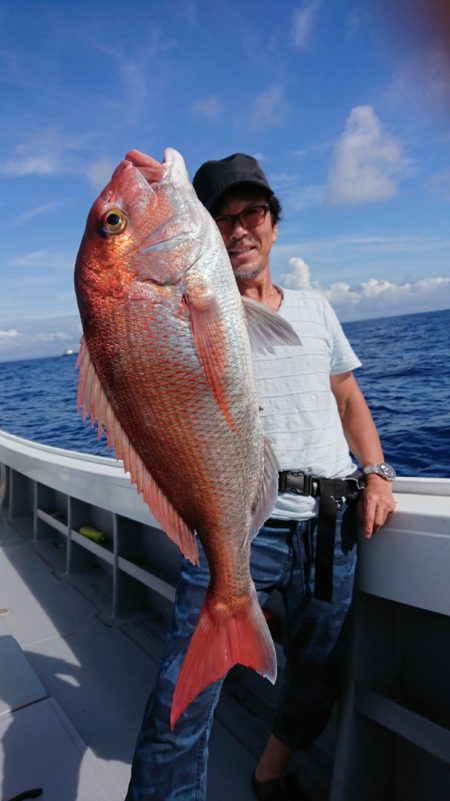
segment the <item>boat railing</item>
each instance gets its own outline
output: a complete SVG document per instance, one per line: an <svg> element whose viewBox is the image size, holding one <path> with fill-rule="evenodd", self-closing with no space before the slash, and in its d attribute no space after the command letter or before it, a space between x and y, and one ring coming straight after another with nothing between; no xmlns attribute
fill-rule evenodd
<svg viewBox="0 0 450 801"><path fill-rule="evenodd" d="M377 801L407 797L412 801L427 797L437 801L450 799L450 649L446 646L450 638L450 479L402 477L395 482L396 512L386 526L369 541L360 541L352 662L341 717L330 801ZM116 460L82 454L30 442L0 431L0 484L10 518L26 513L33 518L33 541L54 532L66 541L65 568L69 574L83 552L100 561L111 575L112 585L110 614L115 617L121 609L124 574L167 605L173 600L179 561L178 551L161 530ZM86 536L86 527L101 536Z"/></svg>

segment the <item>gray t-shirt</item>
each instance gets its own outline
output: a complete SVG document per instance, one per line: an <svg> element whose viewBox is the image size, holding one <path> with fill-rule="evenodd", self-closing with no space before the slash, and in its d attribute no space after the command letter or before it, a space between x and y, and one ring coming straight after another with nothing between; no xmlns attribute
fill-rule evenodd
<svg viewBox="0 0 450 801"><path fill-rule="evenodd" d="M330 376L351 371L362 365L350 345L332 308L326 299L315 291L291 290L278 287L284 296L278 313L290 323L302 342L301 346L276 346L272 353L252 352L253 364L262 409L261 416L263 426L272 443L282 470L295 469L330 478L349 476L355 469L344 434L335 398L330 386ZM318 500L289 493L279 494L273 514L276 518L304 519L317 514Z"/></svg>

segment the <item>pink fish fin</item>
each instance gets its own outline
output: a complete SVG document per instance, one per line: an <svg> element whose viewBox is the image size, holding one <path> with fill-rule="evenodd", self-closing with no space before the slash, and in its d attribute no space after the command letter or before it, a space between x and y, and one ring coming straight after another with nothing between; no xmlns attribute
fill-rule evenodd
<svg viewBox="0 0 450 801"><path fill-rule="evenodd" d="M250 597L246 596L235 610L212 602L212 594L208 591L200 613L200 617L186 653L176 685L172 702L170 725L173 730L178 719L198 694L212 683L224 677L234 665L240 664L253 669L275 684L277 669L276 653L273 642L255 592Z"/></svg>
<svg viewBox="0 0 450 801"><path fill-rule="evenodd" d="M277 313L272 311L262 304L247 297L242 297L250 341L252 349L273 352L273 347L279 345L301 346L302 344L300 339L290 323Z"/></svg>
<svg viewBox="0 0 450 801"><path fill-rule="evenodd" d="M89 414L92 428L96 420L98 427L98 438L102 435L104 426L106 432L108 447L114 448L117 459L122 459L125 471L130 475L131 482L136 485L137 491L143 495L144 500L152 513L168 536L174 541L185 557L195 564L198 564L198 551L195 534L174 508L152 477L121 425L106 395L89 354L84 336L81 341L77 364L80 370L78 389L78 408L82 410L84 420Z"/></svg>
<svg viewBox="0 0 450 801"><path fill-rule="evenodd" d="M233 431L238 430L229 407L225 377L228 350L225 332L220 321L220 309L215 297L192 288L184 297L188 312L196 351L207 381L216 400L228 424Z"/></svg>
<svg viewBox="0 0 450 801"><path fill-rule="evenodd" d="M278 491L279 472L281 468L268 436L264 434L264 468L262 482L256 502L248 535L244 543L245 546L255 537L263 524L271 515L276 502Z"/></svg>
<svg viewBox="0 0 450 801"><path fill-rule="evenodd" d="M194 531L188 526L169 501L144 467L143 474L143 489L137 491L142 491L143 497L153 515L156 518L167 535L179 548L183 555L194 564L198 565L199 561L196 537ZM132 472L130 472L131 480L135 483Z"/></svg>

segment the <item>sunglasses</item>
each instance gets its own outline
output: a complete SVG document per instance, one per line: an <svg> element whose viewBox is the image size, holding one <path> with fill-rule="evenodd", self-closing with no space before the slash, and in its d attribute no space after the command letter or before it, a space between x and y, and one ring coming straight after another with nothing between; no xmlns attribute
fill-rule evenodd
<svg viewBox="0 0 450 801"><path fill-rule="evenodd" d="M217 225L221 233L228 234L232 232L237 222L244 228L249 229L256 227L263 223L269 209L268 204L258 204L245 209L238 214L220 215L214 218Z"/></svg>

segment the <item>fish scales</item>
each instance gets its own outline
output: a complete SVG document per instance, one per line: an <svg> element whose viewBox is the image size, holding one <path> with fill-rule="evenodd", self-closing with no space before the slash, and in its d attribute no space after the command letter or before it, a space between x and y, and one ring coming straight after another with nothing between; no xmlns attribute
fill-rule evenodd
<svg viewBox="0 0 450 801"><path fill-rule="evenodd" d="M249 571L250 542L272 509L277 491L277 463L262 430L244 308L220 234L191 187L181 155L168 148L163 164L135 150L126 156L91 209L77 258L75 282L84 336L80 353L79 405L106 431L109 440L156 519L189 559L196 561L196 536L200 538L208 561L211 579L199 619L181 669L172 704L171 727L200 691L222 676L237 662L248 666L275 681L276 655ZM247 310L252 325L270 326L284 342L292 336L272 314L249 306Z"/></svg>

